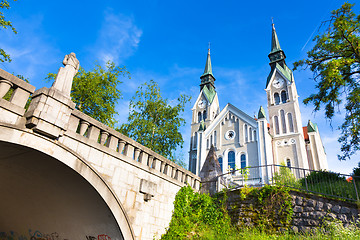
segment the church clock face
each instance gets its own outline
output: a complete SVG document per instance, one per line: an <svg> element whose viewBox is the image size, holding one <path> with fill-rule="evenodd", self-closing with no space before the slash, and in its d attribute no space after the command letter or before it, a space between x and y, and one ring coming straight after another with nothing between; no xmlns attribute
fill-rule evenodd
<svg viewBox="0 0 360 240"><path fill-rule="evenodd" d="M206 104L206 100L202 99L198 102L199 109L200 108L205 108Z"/></svg>
<svg viewBox="0 0 360 240"><path fill-rule="evenodd" d="M272 84L275 88L279 88L283 86L284 82L284 80L280 78L275 78Z"/></svg>
<svg viewBox="0 0 360 240"><path fill-rule="evenodd" d="M235 132L232 130L228 130L225 134L225 139L227 140L231 140L235 138Z"/></svg>

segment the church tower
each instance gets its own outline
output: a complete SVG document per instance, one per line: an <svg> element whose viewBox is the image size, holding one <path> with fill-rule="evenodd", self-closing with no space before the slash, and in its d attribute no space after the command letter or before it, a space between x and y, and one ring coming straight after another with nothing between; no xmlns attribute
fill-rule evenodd
<svg viewBox="0 0 360 240"><path fill-rule="evenodd" d="M216 78L213 76L211 63L210 52L209 48L208 51L204 72L201 76L200 88L200 92L196 101L192 109L191 136L189 156L189 170L195 174L199 174L200 170L200 159L202 159L202 154L207 154L201 152L202 140L202 136L207 126L209 126L211 123L220 112L218 97L216 92L214 83Z"/></svg>
<svg viewBox="0 0 360 240"><path fill-rule="evenodd" d="M272 26L272 34L271 51L269 55L271 71L267 79L266 86L270 128L270 133L273 137L272 143L273 147L274 163L277 164L284 163L288 166L303 168L309 169L309 165L306 153L305 143L297 92L295 83L292 71L288 67L285 62L286 57L284 51L281 49L276 31L273 23Z"/></svg>

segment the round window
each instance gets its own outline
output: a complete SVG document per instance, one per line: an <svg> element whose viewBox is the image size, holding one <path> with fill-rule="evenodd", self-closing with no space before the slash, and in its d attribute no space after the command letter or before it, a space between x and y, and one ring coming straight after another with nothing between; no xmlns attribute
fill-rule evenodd
<svg viewBox="0 0 360 240"><path fill-rule="evenodd" d="M225 134L225 139L230 140L235 138L235 132L232 130L228 130Z"/></svg>

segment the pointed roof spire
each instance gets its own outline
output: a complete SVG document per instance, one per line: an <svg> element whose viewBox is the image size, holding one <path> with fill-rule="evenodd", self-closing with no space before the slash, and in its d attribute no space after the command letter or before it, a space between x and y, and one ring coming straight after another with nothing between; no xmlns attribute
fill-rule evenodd
<svg viewBox="0 0 360 240"><path fill-rule="evenodd" d="M317 125L311 122L311 120L309 120L308 123L307 128L307 130L310 134L310 132L316 132L317 130Z"/></svg>
<svg viewBox="0 0 360 240"><path fill-rule="evenodd" d="M258 113L258 119L260 119L265 118L266 120L266 114L264 109L261 105Z"/></svg>
<svg viewBox="0 0 360 240"><path fill-rule="evenodd" d="M210 54L210 47L209 45L208 51L206 63L204 72L202 76L204 76L209 74L213 76L212 71L211 61Z"/></svg>
<svg viewBox="0 0 360 240"><path fill-rule="evenodd" d="M273 21L272 23L272 36L271 49L271 53L274 52L281 50L280 44L278 38L275 28Z"/></svg>
<svg viewBox="0 0 360 240"><path fill-rule="evenodd" d="M273 69L277 63L281 65L284 69L285 62L285 58L286 58L284 51L281 49L277 34L275 28L274 23L272 23L272 34L271 47L271 51L268 56L270 60L270 65L272 68Z"/></svg>
<svg viewBox="0 0 360 240"><path fill-rule="evenodd" d="M200 80L201 78L200 91L205 87L206 85L209 90L213 90L215 89L214 80L215 82L215 77L213 76L212 69L210 54L210 42L209 45L207 57L204 73L201 75Z"/></svg>

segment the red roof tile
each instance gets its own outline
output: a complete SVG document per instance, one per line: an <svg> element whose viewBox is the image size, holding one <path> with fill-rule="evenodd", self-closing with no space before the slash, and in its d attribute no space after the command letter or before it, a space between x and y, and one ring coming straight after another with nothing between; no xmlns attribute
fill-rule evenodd
<svg viewBox="0 0 360 240"><path fill-rule="evenodd" d="M305 126L304 128L303 126L304 140L305 140L309 141L309 137L307 129L307 126Z"/></svg>

